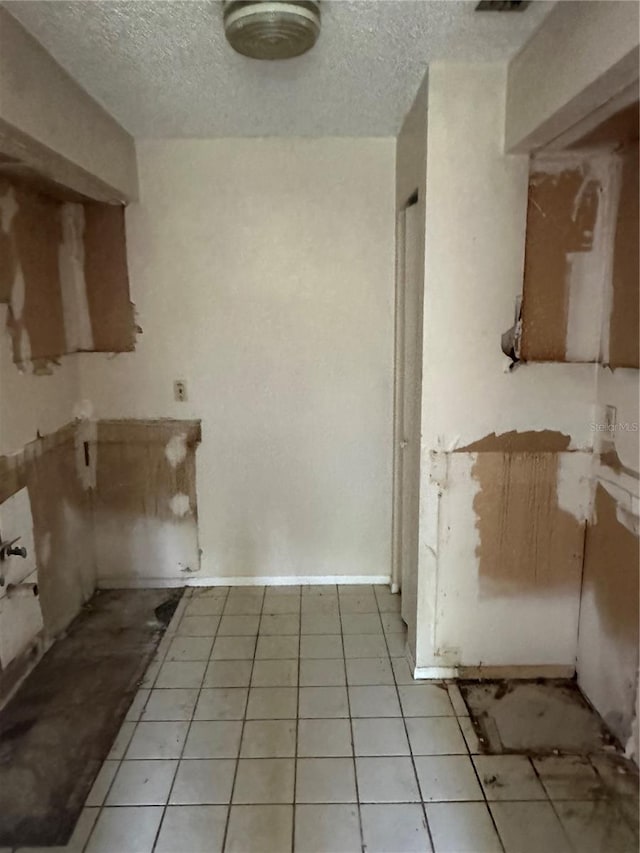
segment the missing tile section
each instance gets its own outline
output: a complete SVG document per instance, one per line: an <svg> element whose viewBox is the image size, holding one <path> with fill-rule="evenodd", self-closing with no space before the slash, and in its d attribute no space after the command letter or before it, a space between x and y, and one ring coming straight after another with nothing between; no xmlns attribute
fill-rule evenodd
<svg viewBox="0 0 640 853"><path fill-rule="evenodd" d="M485 751L492 754L515 753L535 755L550 755L558 752L577 755L596 754L615 747L615 742L600 718L589 705L574 682L566 680L460 682L459 686L477 732L485 746Z"/></svg>

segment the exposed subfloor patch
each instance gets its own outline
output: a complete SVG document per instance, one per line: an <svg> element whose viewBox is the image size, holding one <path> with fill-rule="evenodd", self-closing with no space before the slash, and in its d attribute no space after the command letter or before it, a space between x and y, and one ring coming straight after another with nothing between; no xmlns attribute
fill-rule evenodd
<svg viewBox="0 0 640 853"><path fill-rule="evenodd" d="M181 596L183 590L111 590L95 594L69 628L66 636L55 643L0 714L0 846L27 845L62 845L68 841L93 783L108 753Z"/></svg>
<svg viewBox="0 0 640 853"><path fill-rule="evenodd" d="M536 755L562 754L589 755L616 748L613 739L600 718L589 705L573 681L556 679L539 681L512 681L506 680L474 682L460 682L460 689L467 704L478 735L489 753L530 753Z"/></svg>

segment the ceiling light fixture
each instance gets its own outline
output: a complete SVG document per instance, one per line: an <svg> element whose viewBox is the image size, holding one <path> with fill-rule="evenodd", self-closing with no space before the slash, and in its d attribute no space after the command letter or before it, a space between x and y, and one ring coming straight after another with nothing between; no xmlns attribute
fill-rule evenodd
<svg viewBox="0 0 640 853"><path fill-rule="evenodd" d="M319 0L281 0L277 2L270 0L225 0L223 8L225 33L230 45L239 53L255 59L278 60L296 57L308 51L315 43L319 35L321 26Z"/></svg>

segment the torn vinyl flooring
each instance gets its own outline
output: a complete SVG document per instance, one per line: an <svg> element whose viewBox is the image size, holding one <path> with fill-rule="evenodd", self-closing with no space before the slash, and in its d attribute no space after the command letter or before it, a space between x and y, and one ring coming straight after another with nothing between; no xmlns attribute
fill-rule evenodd
<svg viewBox="0 0 640 853"><path fill-rule="evenodd" d="M95 778L108 753L152 657L181 596L183 591L151 590L110 590L96 593L70 627L66 636L54 644L0 714L0 846L26 845L62 845L68 841Z"/></svg>

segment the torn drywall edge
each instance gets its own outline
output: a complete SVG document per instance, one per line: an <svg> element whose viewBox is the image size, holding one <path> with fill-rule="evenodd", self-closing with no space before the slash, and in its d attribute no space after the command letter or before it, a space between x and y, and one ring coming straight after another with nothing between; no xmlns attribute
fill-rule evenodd
<svg viewBox="0 0 640 853"><path fill-rule="evenodd" d="M187 453L187 433L180 433L171 437L167 443L165 449L165 457L172 468L175 468L185 460Z"/></svg>
<svg viewBox="0 0 640 853"><path fill-rule="evenodd" d="M510 430L510 431L498 434L494 432L479 439L465 446L454 448L455 453L479 453L483 452L516 453L525 453L529 452L542 453L560 453L571 451L570 445L571 441L570 436L554 430L530 430L524 431Z"/></svg>
<svg viewBox="0 0 640 853"><path fill-rule="evenodd" d="M135 306L130 302L123 208L89 202L75 203L51 197L29 186L14 184L0 178L0 217L11 231L0 230L0 299L8 300L11 307L7 323L12 337L15 363L22 372L51 372L51 365L62 355L83 351L133 351L139 327L135 320Z"/></svg>

